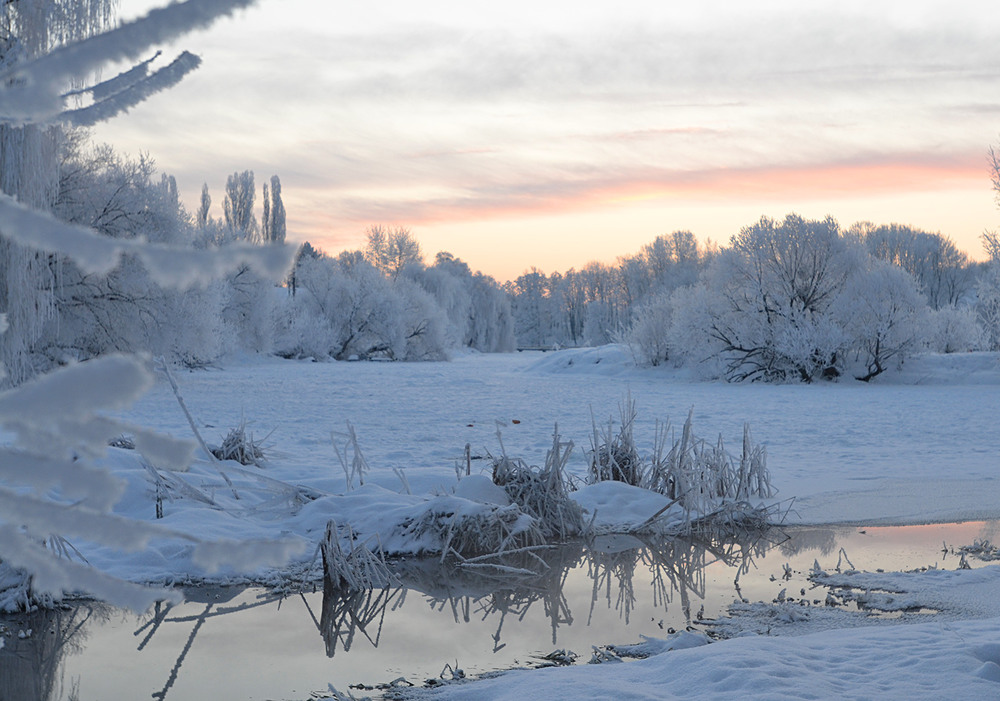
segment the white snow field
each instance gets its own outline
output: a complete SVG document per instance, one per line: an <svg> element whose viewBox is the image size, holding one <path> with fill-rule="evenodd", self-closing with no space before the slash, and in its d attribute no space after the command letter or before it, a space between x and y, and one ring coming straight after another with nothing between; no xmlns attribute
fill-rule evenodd
<svg viewBox="0 0 1000 701"><path fill-rule="evenodd" d="M712 441L721 432L731 451L740 445L744 421L749 423L755 440L767 446L768 466L780 500L792 500L789 523L907 524L1000 518L1000 355L924 356L869 385L850 380L810 385L737 385L698 381L674 369L636 369L625 346L499 355L463 354L441 363L323 363L240 357L217 369L174 372L184 398L208 444L216 444L241 421L265 447L265 468L223 464L241 497L237 501L202 453L183 480L227 508L215 509L188 497L164 501L163 527L201 537L238 540L283 537L303 540L303 558L310 558L329 519L350 524L365 537L378 533L389 550L418 552L425 546L380 527L400 514L420 508L429 493L453 493L468 443L473 474L486 471L485 452L499 453L498 425L507 454L541 465L556 423L562 437L575 443L569 471L582 479L594 418L605 425L628 393L637 403L636 436L642 450L652 446L655 421L668 419L678 431L692 409L695 434ZM445 698L1000 698L1000 621L995 604L970 605L997 599L1000 577L995 566L949 573L947 587L930 578L909 584L912 597L928 596L939 613L918 624L839 629L857 624L857 618L832 612L819 629L804 622L818 610L763 608L755 613L790 621L779 637L749 636L654 655L643 661L506 674L491 680L452 685L430 692ZM190 561L190 546L168 537L136 555L80 547L90 562L111 573L134 580L165 582L198 581L206 575ZM111 449L106 464L129 485L115 513L153 521L154 506L148 474L135 450ZM122 417L179 437L191 436L187 420L164 379ZM351 422L370 468L363 488L349 490L330 433L345 433ZM608 525L643 522L655 504L605 492L580 501L589 509L602 499ZM295 506L260 476L295 484L326 496ZM211 573L218 580L267 582L281 573L227 571ZM466 486L458 494L482 500L485 490ZM403 494L402 473L413 495Z"/></svg>

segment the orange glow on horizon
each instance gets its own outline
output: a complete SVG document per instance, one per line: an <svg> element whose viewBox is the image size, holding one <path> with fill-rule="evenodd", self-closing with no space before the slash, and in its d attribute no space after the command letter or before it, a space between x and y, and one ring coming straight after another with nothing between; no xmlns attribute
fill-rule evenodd
<svg viewBox="0 0 1000 701"><path fill-rule="evenodd" d="M864 219L878 223L903 223L948 235L974 259L980 258L979 234L994 223L995 211L985 159L975 156L943 159L917 157L858 163L760 168L733 168L694 172L662 172L615 182L580 183L553 189L551 193L428 201L388 203L381 208L382 216L337 216L336 197L324 192L329 208L316 208L316 192L296 193L303 206L299 209L288 187L289 212L306 210L308 214L290 219L290 237L310 241L333 253L361 245L365 227L375 222L410 227L429 255L446 249L499 279L511 279L533 265L548 271L580 267L591 260L612 261L618 256L630 254L659 234L679 229L691 229L703 242L707 236L723 246L731 235L765 214L776 218L793 211L812 219L832 215L845 225ZM550 244L547 239L572 231L573 246Z"/></svg>

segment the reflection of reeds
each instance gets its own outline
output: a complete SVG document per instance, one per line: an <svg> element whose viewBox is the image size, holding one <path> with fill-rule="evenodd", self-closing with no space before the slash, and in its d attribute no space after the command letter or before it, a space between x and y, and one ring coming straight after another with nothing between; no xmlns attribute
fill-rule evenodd
<svg viewBox="0 0 1000 701"><path fill-rule="evenodd" d="M738 587L739 574L748 571L755 557L761 556L771 544L764 532L751 539L718 539L689 537L654 540L635 538L641 547L624 549L602 550L598 541L586 553L589 576L594 580L589 622L602 590L609 609L613 607L628 624L636 599L634 585L636 569L641 566L649 570L654 606L665 608L674 601L674 594L679 595L686 622L691 624L691 595L704 600L707 589L705 568L718 561L737 569L736 583Z"/></svg>
<svg viewBox="0 0 1000 701"><path fill-rule="evenodd" d="M706 567L718 561L735 568L737 593L739 574L748 571L756 557L762 556L773 543L766 531L747 538L717 539L695 536L653 540L628 536L627 547L621 547L622 537L596 539L587 546L580 543L542 549L526 549L498 558L487 568L468 568L460 557L442 565L437 561L410 561L395 570L404 586L423 593L433 609L450 612L457 623L469 622L474 614L483 621L495 616L494 652L504 647L501 638L504 623L510 618L522 620L539 601L552 629L552 644L556 645L560 627L573 623L573 614L563 590L570 571L584 563L593 584L588 625L592 619L597 601L602 598L628 623L636 605L636 578L642 570L648 571L654 606L665 608L679 598L687 623L692 622L692 600L705 598L707 588Z"/></svg>
<svg viewBox="0 0 1000 701"><path fill-rule="evenodd" d="M374 647L378 647L383 627L387 607L402 593L400 588L392 588L357 590L345 590L333 587L328 579L324 587L322 607L319 629L324 641L327 656L332 658L339 646L346 652L350 650L356 635L359 631Z"/></svg>
<svg viewBox="0 0 1000 701"><path fill-rule="evenodd" d="M579 563L582 552L581 544L569 544L557 547L527 548L492 559L491 568L469 568L466 561L453 560L439 567L416 561L407 562L404 570L396 570L405 585L423 593L432 607L439 610L450 609L456 622L467 622L473 612L482 620L497 616L497 628L493 635L495 652L505 646L500 642L503 626L508 617L522 620L536 602L542 602L543 611L551 626L553 643L557 640L559 627L573 623L572 614L563 590L568 572Z"/></svg>
<svg viewBox="0 0 1000 701"><path fill-rule="evenodd" d="M589 625L601 598L628 623L648 581L652 591L653 607L664 609L678 600L688 623L692 623L692 602L705 598L707 585L706 567L719 561L743 574L773 543L768 533L748 539L715 539L708 537L657 539L629 536L601 537L587 544L577 542L561 546L517 549L495 556L465 559L461 557L405 560L391 563L393 581L369 587L345 587L340 579L325 577L321 612L308 611L321 635L327 656L348 652L362 638L378 648L394 612L403 607L408 590L420 593L422 601L461 624L479 620L490 627L494 653L505 647L503 636L505 624L541 614L550 624L552 645L558 645L560 631L574 622L574 614L565 591L572 570L584 568L592 583ZM181 608L162 606L135 631L142 651L153 636L167 624L188 623L190 634L157 698L163 699L173 686L198 633L211 619L279 601L280 596L265 595L252 602L225 606L226 596L235 596L235 592L193 590L188 597L200 599L202 607L180 616ZM47 698L22 694L1 694L8 688L21 689L10 684L0 687L0 698ZM9 670L0 664L0 680Z"/></svg>

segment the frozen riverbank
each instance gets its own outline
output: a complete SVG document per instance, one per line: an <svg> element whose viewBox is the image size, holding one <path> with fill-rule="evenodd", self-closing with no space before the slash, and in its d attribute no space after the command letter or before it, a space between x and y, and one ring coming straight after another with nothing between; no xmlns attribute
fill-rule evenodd
<svg viewBox="0 0 1000 701"><path fill-rule="evenodd" d="M738 446L744 422L749 422L755 439L767 447L769 467L780 498L796 498L790 523L917 523L1000 517L1000 437L994 422L1000 411L1000 358L996 355L930 356L912 361L904 371L870 385L852 381L812 385L740 385L694 382L667 369L635 369L626 350L612 346L544 354L464 355L445 363L315 363L260 359L232 363L221 369L177 374L182 392L210 442L217 441L244 418L257 437L268 435L269 476L337 493L345 483L329 435L353 423L371 468L369 481L396 490L401 484L392 469L403 469L414 493L448 489L455 484L454 467L469 443L473 456L499 450L495 433L499 425L508 453L541 464L557 422L562 436L577 443L568 468L579 477L585 472L593 414L600 423L617 412L618 402L630 391L638 406L636 435L641 447L652 445L655 422L669 419L678 430L692 407L698 435L709 439L721 432L730 447ZM185 437L191 433L165 382L160 382L128 415L130 419Z"/></svg>

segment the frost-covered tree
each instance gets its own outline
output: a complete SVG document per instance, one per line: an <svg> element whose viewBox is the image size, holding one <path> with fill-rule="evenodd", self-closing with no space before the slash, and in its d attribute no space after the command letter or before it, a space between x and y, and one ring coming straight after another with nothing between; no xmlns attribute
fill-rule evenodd
<svg viewBox="0 0 1000 701"><path fill-rule="evenodd" d="M366 243L364 254L370 263L390 277L396 277L407 266L424 264L419 244L407 228L399 227L392 228L381 225L371 225L366 230Z"/></svg>
<svg viewBox="0 0 1000 701"><path fill-rule="evenodd" d="M270 211L271 201L268 184L265 182L262 186L262 196L263 210L261 224L261 240L264 244L270 241L270 224L271 226Z"/></svg>
<svg viewBox="0 0 1000 701"><path fill-rule="evenodd" d="M207 226L209 219L209 213L212 202L207 183L204 183L201 193L199 206L196 217L196 224L199 229L203 229Z"/></svg>
<svg viewBox="0 0 1000 701"><path fill-rule="evenodd" d="M890 362L900 365L906 357L921 348L926 338L928 307L915 279L910 273L895 265L877 259L855 270L832 306L832 315L844 334L847 352L850 356L845 365L855 378L867 382L887 370Z"/></svg>
<svg viewBox="0 0 1000 701"><path fill-rule="evenodd" d="M549 277L538 269L533 268L517 278L507 289L511 295L515 326L515 335L519 346L551 346L559 342L555 331L556 303L551 293Z"/></svg>
<svg viewBox="0 0 1000 701"><path fill-rule="evenodd" d="M62 131L47 125L61 120L78 121L80 112L65 109L71 83L114 61L136 59L154 43L166 42L243 5L247 0L188 0L104 32L93 29L106 23L108 3L16 0L0 6L2 25L0 104L3 151L0 168L5 194L0 197L0 269L8 289L15 274L30 284L45 282L44 293L54 290L47 278L53 261L68 259L85 275L105 274L128 257L142 265L153 282L180 290L208 283L233 266L255 261L272 274L283 275L288 261L281 250L258 251L238 246L222 252L204 252L127 237L115 238L79 225L59 221L48 212L59 177L57 151L50 148ZM107 576L88 565L59 557L67 548L65 537L78 538L116 550L141 550L153 538L178 537L169 530L117 516L110 512L123 487L92 461L106 451L108 440L126 430L136 436L136 445L150 463L166 469L184 469L192 446L109 418L103 412L121 411L153 382L146 361L112 355L95 361L77 364L0 394L0 423L10 440L0 451L0 567L4 572L0 608L25 607L77 590L141 612L157 600L178 598L174 592L142 587ZM145 74L144 69L87 87L97 109L88 111L89 118L106 118L167 84ZM196 561L211 567L225 560L251 566L286 558L288 546L256 543L248 548L225 546L186 535ZM30 289L20 291L28 305L7 294L0 298L0 307L14 320L43 327L48 314ZM32 327L11 325L3 336L26 346L33 342ZM41 261L40 274L14 272L27 260ZM168 201L177 199L168 180L164 189ZM93 32L99 32L89 41L76 41ZM21 584L12 584L11 574L19 576Z"/></svg>
<svg viewBox="0 0 1000 701"><path fill-rule="evenodd" d="M437 253L434 265L423 267L412 266L406 270L405 275L432 296L447 320L445 334L448 345L456 348L466 345L470 324L473 317L470 285L472 278L472 273L467 264L446 253Z"/></svg>
<svg viewBox="0 0 1000 701"><path fill-rule="evenodd" d="M493 278L478 272L473 275L470 293L471 297L470 315L468 328L464 346L484 352L509 352L515 349L514 321L510 297L497 283Z"/></svg>
<svg viewBox="0 0 1000 701"><path fill-rule="evenodd" d="M792 379L810 381L818 377L837 373L838 351L844 342L841 333L829 313L830 306L840 293L862 255L840 231L834 219L806 220L796 215L788 215L782 222L764 218L733 237L730 247L715 258L702 280L703 292L688 299L705 305L706 318L703 332L707 353L721 359L726 379L776 381Z"/></svg>
<svg viewBox="0 0 1000 701"><path fill-rule="evenodd" d="M337 359L381 357L398 360L418 360L444 357L446 318L431 296L412 281L404 277L392 279L368 262L367 258L355 252L348 252L336 257L300 258L296 271L298 293L285 303L287 310L277 341L279 353L291 357L301 356L330 357Z"/></svg>
<svg viewBox="0 0 1000 701"><path fill-rule="evenodd" d="M588 345L595 346L607 344L618 338L626 323L628 311L625 307L622 295L622 287L618 267L591 262L580 271L579 276L583 288L585 309L584 316L584 337Z"/></svg>
<svg viewBox="0 0 1000 701"><path fill-rule="evenodd" d="M8 382L18 383L32 374L31 351L55 309L53 291L57 282L48 256L18 245L7 238L0 240L0 308L6 315L9 331L0 338L0 359L8 371ZM0 5L0 70L8 74L4 79L10 93L10 71L44 55L61 44L85 38L109 25L113 14L114 2L43 2L39 0L24 0ZM0 121L0 191L35 209L48 211L57 192L59 150L63 137L63 128L54 124L9 119ZM7 111L0 107L0 116Z"/></svg>
<svg viewBox="0 0 1000 701"><path fill-rule="evenodd" d="M958 249L950 239L938 233L929 233L906 226L895 224L877 226L864 222L851 226L850 233L859 236L869 252L875 257L898 266L913 275L931 307L935 309L960 303L971 290L973 283L973 276L967 255Z"/></svg>
<svg viewBox="0 0 1000 701"><path fill-rule="evenodd" d="M659 236L650 243L643 246L638 253L620 258L618 262L623 287L628 305L636 305L646 299L670 292L680 287L693 285L707 262L707 253L700 248L694 235L689 231L676 231L669 234Z"/></svg>
<svg viewBox="0 0 1000 701"><path fill-rule="evenodd" d="M515 344L510 299L493 278L479 273L473 273L466 263L446 252L438 252L434 265L427 267L411 265L404 269L404 276L416 282L431 295L447 320L446 331L447 344L452 347L468 347L484 352L503 352L513 350Z"/></svg>
<svg viewBox="0 0 1000 701"><path fill-rule="evenodd" d="M1000 350L1000 260L991 260L985 267L976 284L976 293L977 297L976 308L979 320L983 330L985 343L989 350Z"/></svg>
<svg viewBox="0 0 1000 701"><path fill-rule="evenodd" d="M935 310L930 310L928 314L928 328L926 342L929 351L940 353L956 353L982 350L987 344L983 329L980 325L975 308L971 306L948 306Z"/></svg>
<svg viewBox="0 0 1000 701"><path fill-rule="evenodd" d="M665 292L646 301L634 311L632 324L624 338L629 345L637 362L642 365L656 366L664 364L670 359L673 352L673 315L671 294Z"/></svg>
<svg viewBox="0 0 1000 701"><path fill-rule="evenodd" d="M255 195L254 174L250 169L242 172L235 172L227 177L226 192L223 204L226 227L241 237L254 242L258 234L258 228L254 210Z"/></svg>
<svg viewBox="0 0 1000 701"><path fill-rule="evenodd" d="M91 228L107 236L118 238L134 238L139 235L154 243L186 244L190 241L188 216L179 202L176 183L171 176L162 173L157 183L155 163L147 154L132 158L116 153L110 145L90 146L79 137L66 141L59 167L59 189L52 206L53 213L62 220Z"/></svg>
<svg viewBox="0 0 1000 701"><path fill-rule="evenodd" d="M282 198L280 178L276 175L271 176L271 204L269 210L270 221L268 228L268 235L267 242L271 243L282 244L285 242L286 232L286 212Z"/></svg>

